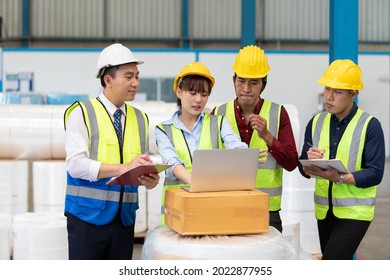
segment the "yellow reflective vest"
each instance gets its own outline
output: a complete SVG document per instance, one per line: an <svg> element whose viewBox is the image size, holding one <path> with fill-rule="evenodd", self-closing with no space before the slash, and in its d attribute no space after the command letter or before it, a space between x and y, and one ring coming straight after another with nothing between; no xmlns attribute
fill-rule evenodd
<svg viewBox="0 0 390 280"><path fill-rule="evenodd" d="M330 199L332 199L333 211L334 215L339 218L369 221L373 221L374 213L376 193L376 186L364 188L359 188L354 185L348 184L336 184L324 179L316 179L314 200L315 204L315 215L317 219L321 220L325 218L329 209ZM359 108L349 123L338 145L336 154L336 158L340 159L347 168L350 173L361 170L362 161L368 123L373 117ZM324 158L329 158L330 144L330 129L331 113L324 112L314 116L312 128L313 145L325 150ZM332 193L332 197L328 196L330 186Z"/></svg>
<svg viewBox="0 0 390 280"><path fill-rule="evenodd" d="M222 116L218 116L210 115L205 113L204 116L201 134L198 149L219 149L223 147L222 142L220 131L221 130ZM190 173L192 170L192 157L190 152L188 148L188 145L181 129L176 128L173 124L169 125L159 124L157 127L166 134L169 139L176 150L179 158L183 161L186 168ZM165 194L166 190L171 189L178 188L186 184L186 183L178 179L173 180L168 178L165 178L162 195L161 208L161 224L165 224L165 211L164 204Z"/></svg>
<svg viewBox="0 0 390 280"><path fill-rule="evenodd" d="M69 115L77 105L81 107L89 139L88 147L90 155L90 159L105 163L126 163L132 160L137 155L147 152L148 148L148 123L147 116L142 112L126 103L126 117L124 129L123 147L120 146L111 117L101 102L96 98L82 102L76 102L67 109L64 116L65 128ZM121 186L119 185L109 186L105 183L111 178L104 178L94 182L87 180L72 177L68 171L65 205L65 212L69 212L84 221L96 225L103 225L107 224L113 220L121 203L121 217L123 224L127 226L135 223L135 212L138 208L138 186Z"/></svg>
<svg viewBox="0 0 390 280"><path fill-rule="evenodd" d="M269 196L269 211L277 211L281 209L282 186L283 180L283 169L269 153L265 164L259 165L256 181L256 188L268 194ZM264 99L259 115L267 120L267 128L270 132L277 139L279 131L281 109L281 105L272 102ZM216 107L215 112L216 115L224 115L231 125L235 133L240 136L239 130L235 116L234 101L230 102ZM256 131L253 131L249 145L250 148L268 149L264 140L259 137Z"/></svg>

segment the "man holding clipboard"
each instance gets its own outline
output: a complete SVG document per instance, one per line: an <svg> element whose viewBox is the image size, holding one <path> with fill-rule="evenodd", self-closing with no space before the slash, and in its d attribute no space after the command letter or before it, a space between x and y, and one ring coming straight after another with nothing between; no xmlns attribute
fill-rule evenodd
<svg viewBox="0 0 390 280"><path fill-rule="evenodd" d="M326 112L319 113L310 120L305 130L305 140L300 158L299 169L302 175L308 178L316 177L314 200L322 255L322 259L352 259L374 216L376 192L376 187L381 181L383 176L385 160L385 149L383 132L379 121L371 115L358 108L354 101L363 86L360 67L350 60L335 60L327 69L324 75L317 82L324 86L324 101ZM320 161L339 159L348 171L341 172L330 166L331 160L327 166L317 166ZM310 160L312 164L302 161L306 159Z"/></svg>

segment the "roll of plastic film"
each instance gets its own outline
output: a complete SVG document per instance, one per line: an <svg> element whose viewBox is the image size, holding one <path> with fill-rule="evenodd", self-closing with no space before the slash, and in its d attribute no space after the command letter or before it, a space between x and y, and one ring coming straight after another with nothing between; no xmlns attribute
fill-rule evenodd
<svg viewBox="0 0 390 280"><path fill-rule="evenodd" d="M13 260L64 260L68 259L67 231L66 228L66 217L64 217L63 213L47 213L30 212L18 214L13 216L12 232L13 240Z"/></svg>
<svg viewBox="0 0 390 280"><path fill-rule="evenodd" d="M4 213L15 214L25 212L28 210L28 177L29 179L28 160L0 160L0 213Z"/></svg>
<svg viewBox="0 0 390 280"><path fill-rule="evenodd" d="M49 160L45 161L35 161L32 163L33 189L33 208L35 212L60 212L64 210L64 206L66 187L67 182L66 175L66 164L64 160Z"/></svg>
<svg viewBox="0 0 390 280"><path fill-rule="evenodd" d="M12 214L0 213L0 260L10 260L11 256L12 246L11 231L12 233Z"/></svg>

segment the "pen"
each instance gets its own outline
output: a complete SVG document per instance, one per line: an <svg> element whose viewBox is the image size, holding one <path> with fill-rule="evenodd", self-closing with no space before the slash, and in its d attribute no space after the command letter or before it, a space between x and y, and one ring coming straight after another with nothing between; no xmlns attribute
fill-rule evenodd
<svg viewBox="0 0 390 280"><path fill-rule="evenodd" d="M307 144L309 147L313 147L313 145L309 142L307 142ZM324 152L321 152L321 155L324 156Z"/></svg>

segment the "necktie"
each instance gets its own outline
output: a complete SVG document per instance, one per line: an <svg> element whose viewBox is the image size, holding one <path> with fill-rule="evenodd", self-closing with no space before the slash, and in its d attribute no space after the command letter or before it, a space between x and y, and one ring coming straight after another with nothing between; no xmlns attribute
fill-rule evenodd
<svg viewBox="0 0 390 280"><path fill-rule="evenodd" d="M117 135L119 140L120 146L122 147L123 138L122 137L122 132L121 117L122 111L119 109L118 108L114 114L114 125L116 132Z"/></svg>

